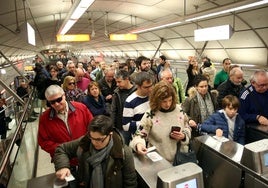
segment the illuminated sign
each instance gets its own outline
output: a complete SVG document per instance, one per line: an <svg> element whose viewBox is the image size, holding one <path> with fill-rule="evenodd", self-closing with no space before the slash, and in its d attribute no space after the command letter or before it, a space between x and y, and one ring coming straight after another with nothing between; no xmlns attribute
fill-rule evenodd
<svg viewBox="0 0 268 188"><path fill-rule="evenodd" d="M223 26L212 27L201 29L194 30L194 40L198 42L199 41L206 41L219 40L223 40L230 39L233 33L233 30L231 26L229 25L221 25Z"/></svg>
<svg viewBox="0 0 268 188"><path fill-rule="evenodd" d="M56 38L57 36L57 41L60 42L80 42L89 41L90 39L90 38L89 34L77 34L75 35L57 35Z"/></svg>
<svg viewBox="0 0 268 188"><path fill-rule="evenodd" d="M121 41L130 40L137 40L137 34L133 34L130 33L126 34L111 34L109 35L110 39L110 40L114 41L113 40Z"/></svg>

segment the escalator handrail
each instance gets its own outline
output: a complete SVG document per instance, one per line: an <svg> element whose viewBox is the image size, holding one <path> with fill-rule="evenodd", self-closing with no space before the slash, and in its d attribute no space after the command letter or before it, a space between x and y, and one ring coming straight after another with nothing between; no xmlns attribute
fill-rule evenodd
<svg viewBox="0 0 268 188"><path fill-rule="evenodd" d="M14 133L14 135L11 140L11 141L8 146L1 160L0 167L0 177L2 177L4 173L4 171L10 160L9 160L14 146L16 142L16 140L20 133L22 129L22 125L24 118L28 112L27 113L29 106L32 102L33 95L35 91L35 89L33 89L30 94L29 96L29 100L25 103L22 114L18 122L18 125Z"/></svg>

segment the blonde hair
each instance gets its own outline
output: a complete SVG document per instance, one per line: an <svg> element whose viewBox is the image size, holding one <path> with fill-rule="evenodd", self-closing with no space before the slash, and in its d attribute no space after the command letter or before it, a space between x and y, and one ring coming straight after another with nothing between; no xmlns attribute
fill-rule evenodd
<svg viewBox="0 0 268 188"><path fill-rule="evenodd" d="M66 76L64 79L62 86L62 87L65 92L68 88L69 83L72 81L74 81L76 83L75 77L71 76Z"/></svg>

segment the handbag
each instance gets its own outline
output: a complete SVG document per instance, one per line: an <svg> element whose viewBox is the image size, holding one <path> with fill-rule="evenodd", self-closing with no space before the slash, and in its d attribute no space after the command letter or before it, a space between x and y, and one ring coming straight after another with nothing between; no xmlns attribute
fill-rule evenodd
<svg viewBox="0 0 268 188"><path fill-rule="evenodd" d="M180 141L177 145L177 151L175 155L174 161L173 162L173 166L175 166L183 164L188 162L192 162L197 164L198 162L195 151L193 149L192 144L192 140L190 140L189 144L189 148L188 152L185 153L180 151L180 145L181 147Z"/></svg>

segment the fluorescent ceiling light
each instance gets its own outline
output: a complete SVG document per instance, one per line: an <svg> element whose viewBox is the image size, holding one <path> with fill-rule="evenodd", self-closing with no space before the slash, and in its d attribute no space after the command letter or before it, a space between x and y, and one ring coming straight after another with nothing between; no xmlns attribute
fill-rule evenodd
<svg viewBox="0 0 268 188"><path fill-rule="evenodd" d="M212 27L201 29L194 30L194 40L198 42L201 41L206 41L219 40L223 40L230 39L230 36L231 38L233 32L232 31L232 27L229 25L221 25L223 26Z"/></svg>
<svg viewBox="0 0 268 188"><path fill-rule="evenodd" d="M62 29L60 33L62 35L63 35L68 32L71 27L76 23L76 20L68 20L64 27Z"/></svg>
<svg viewBox="0 0 268 188"><path fill-rule="evenodd" d="M178 19L173 21L168 20L164 23L159 23L148 26L144 28L139 28L132 31L129 32L131 33L137 33L135 34L151 31L156 30L167 27L175 26L180 24L180 23L198 20L223 14L241 10L258 6L263 5L268 3L268 0L264 0L258 1L257 2L253 0L244 0L246 1L241 1L217 8L203 12L198 13L184 17L184 20L182 20L178 21Z"/></svg>
<svg viewBox="0 0 268 188"><path fill-rule="evenodd" d="M80 42L89 41L90 39L90 38L89 34L77 34L75 35L57 35L57 41L60 42Z"/></svg>
<svg viewBox="0 0 268 188"><path fill-rule="evenodd" d="M242 5L237 7L231 8L224 10L211 13L195 17L184 20L187 22L190 21L193 21L206 18L219 15L228 13L237 11L242 10L249 8L255 7L261 5L268 3L268 0L264 0L260 1L244 5ZM243 4L243 1L242 2Z"/></svg>
<svg viewBox="0 0 268 188"><path fill-rule="evenodd" d="M178 25L182 22L180 21L176 21L178 22L174 22L161 25L149 27L149 28L138 29L133 31L130 32L136 34L141 33L151 31L167 27L169 27Z"/></svg>
<svg viewBox="0 0 268 188"><path fill-rule="evenodd" d="M58 32L58 34L59 34L63 35L69 31L69 30L76 22L84 13L88 8L95 0L76 0L67 16Z"/></svg>
<svg viewBox="0 0 268 188"><path fill-rule="evenodd" d="M115 40L120 41L133 40L137 40L137 36L138 35L129 33L127 34L110 34L109 36L110 40L114 41Z"/></svg>

